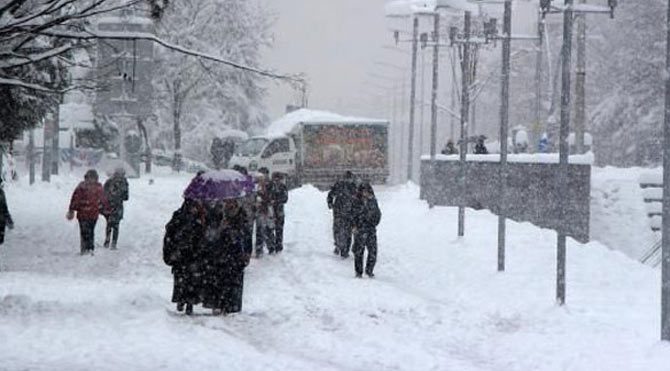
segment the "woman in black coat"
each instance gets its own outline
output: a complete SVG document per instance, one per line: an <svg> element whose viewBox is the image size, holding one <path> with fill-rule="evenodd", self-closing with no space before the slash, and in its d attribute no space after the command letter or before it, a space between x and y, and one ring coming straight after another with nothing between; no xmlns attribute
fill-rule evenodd
<svg viewBox="0 0 670 371"><path fill-rule="evenodd" d="M13 229L14 224L11 216L8 209L6 198L4 191L2 188L2 181L0 178L0 245L4 243L5 232L6 228Z"/></svg>
<svg viewBox="0 0 670 371"><path fill-rule="evenodd" d="M245 211L239 206L238 199L223 200L223 205L209 210L204 242L205 246L205 277L203 285L203 306L212 309L214 315L241 312L244 275L244 269L248 265L251 254L251 246L247 243L249 230L246 226L247 218Z"/></svg>
<svg viewBox="0 0 670 371"><path fill-rule="evenodd" d="M381 214L372 186L368 183L363 183L358 186L357 201L353 205L353 213L354 243L353 248L356 278L362 277L363 271L363 259L366 248L368 252L365 268L365 272L370 278L374 277L373 271L376 263L377 255L377 243L376 228L379 223L381 218Z"/></svg>
<svg viewBox="0 0 670 371"><path fill-rule="evenodd" d="M164 263L172 267L174 279L172 302L177 303L177 310L182 311L186 305L186 314L192 314L194 305L201 303L200 292L202 277L202 269L201 265L202 255L201 249L204 232L204 218L202 206L199 202L186 199L180 209L174 213L172 218L166 226L166 231L164 239L163 254Z"/></svg>

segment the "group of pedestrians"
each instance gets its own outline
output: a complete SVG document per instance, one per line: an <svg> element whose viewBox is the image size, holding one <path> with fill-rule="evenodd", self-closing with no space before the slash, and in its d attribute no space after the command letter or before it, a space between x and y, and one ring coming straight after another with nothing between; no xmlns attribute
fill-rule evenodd
<svg viewBox="0 0 670 371"><path fill-rule="evenodd" d="M347 259L350 249L353 253L355 276L361 278L364 272L370 277L374 277L374 268L376 263L378 246L377 241L376 229L381 219L381 213L372 186L367 182L359 182L351 172L347 171L342 178L333 185L327 196L328 207L333 211L333 233L335 248L333 253ZM367 260L363 257L367 250Z"/></svg>
<svg viewBox="0 0 670 371"><path fill-rule="evenodd" d="M128 183L123 168L118 168L103 186L99 181L99 177L97 171L93 169L87 171L84 177L84 181L80 182L73 192L66 218L70 220L77 218L80 230L80 255L88 254L93 255L95 247L95 239L94 234L99 215L103 215L106 219L106 238L103 246L107 248L116 249L119 235L119 224L123 217L123 203L129 199Z"/></svg>
<svg viewBox="0 0 670 371"><path fill-rule="evenodd" d="M245 267L249 264L251 253L247 215L238 199L230 199L208 203L197 200L185 199L181 207L175 212L166 226L163 248L163 258L165 263L171 267L174 278L172 301L177 304L177 310L192 314L194 305L202 304L206 308L212 309L214 314L221 314L239 312L242 307L242 297Z"/></svg>
<svg viewBox="0 0 670 371"><path fill-rule="evenodd" d="M284 204L288 201L288 191L280 174L274 174L270 180L268 169L260 169L255 180L248 175L245 168L237 167L236 171L245 176L251 185L250 191L235 197L206 201L186 197L183 203L166 226L163 249L163 261L171 267L174 278L172 301L177 304L177 310L192 315L194 305L202 304L204 308L212 309L214 315L226 314L238 312L242 309L242 302L245 268L249 263L254 249L257 258L261 257L265 248L271 255L283 251ZM196 178L206 175L198 174ZM253 239L255 229L255 245Z"/></svg>
<svg viewBox="0 0 670 371"><path fill-rule="evenodd" d="M482 135L470 139L474 141L475 145L473 149L473 154L490 154L485 144L486 137ZM449 139L443 148L440 154L447 155L459 155L459 149L455 145L452 139Z"/></svg>

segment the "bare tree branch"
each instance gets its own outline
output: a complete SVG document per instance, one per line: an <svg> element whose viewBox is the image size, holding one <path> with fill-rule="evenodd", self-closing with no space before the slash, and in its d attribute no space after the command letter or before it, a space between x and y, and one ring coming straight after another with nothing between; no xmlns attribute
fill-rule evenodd
<svg viewBox="0 0 670 371"><path fill-rule="evenodd" d="M27 55L13 54L15 57L8 59L4 61L0 61L0 69L9 68L13 68L22 66L38 62L44 60L52 58L60 55L74 48L75 44L68 43L68 44L40 53L31 54Z"/></svg>
<svg viewBox="0 0 670 371"><path fill-rule="evenodd" d="M143 32L137 32L133 33L104 31L98 32L87 29L85 32L78 32L51 30L46 30L40 33L49 36L85 40L100 39L123 40L146 40L154 42L168 49L184 54L224 64L239 69L273 79L284 80L302 84L306 81L301 76L295 75L282 75L242 64L217 56L189 49L166 41L152 34Z"/></svg>

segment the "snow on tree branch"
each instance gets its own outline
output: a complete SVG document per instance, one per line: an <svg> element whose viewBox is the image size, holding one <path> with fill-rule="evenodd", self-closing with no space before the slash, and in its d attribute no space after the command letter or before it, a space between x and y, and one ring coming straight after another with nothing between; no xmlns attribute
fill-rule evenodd
<svg viewBox="0 0 670 371"><path fill-rule="evenodd" d="M240 63L218 56L193 50L164 40L152 34L144 32L126 32L94 31L87 29L83 32L65 31L52 30L41 32L44 35L83 40L101 39L118 40L149 40L171 50L184 54L227 65L231 67L274 79L283 80L301 84L305 83L304 78L296 75L283 75L260 69ZM0 64L1 69L3 64Z"/></svg>

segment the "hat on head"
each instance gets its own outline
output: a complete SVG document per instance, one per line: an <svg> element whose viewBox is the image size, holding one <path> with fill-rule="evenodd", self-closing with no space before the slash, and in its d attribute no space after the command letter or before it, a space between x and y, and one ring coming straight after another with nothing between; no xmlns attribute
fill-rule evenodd
<svg viewBox="0 0 670 371"><path fill-rule="evenodd" d="M84 179L89 179L96 180L96 182L99 178L97 171L94 169L89 169L85 174Z"/></svg>

